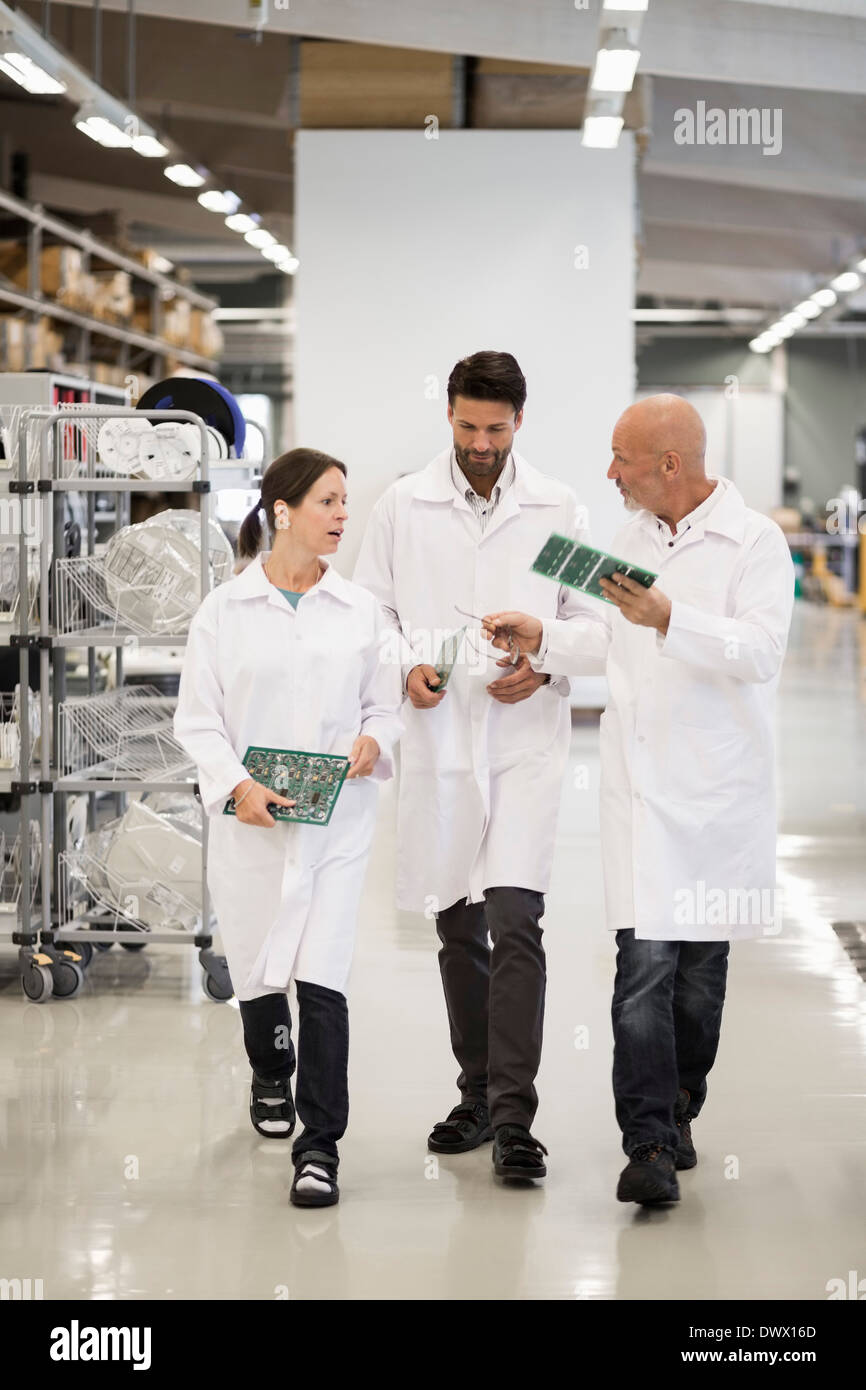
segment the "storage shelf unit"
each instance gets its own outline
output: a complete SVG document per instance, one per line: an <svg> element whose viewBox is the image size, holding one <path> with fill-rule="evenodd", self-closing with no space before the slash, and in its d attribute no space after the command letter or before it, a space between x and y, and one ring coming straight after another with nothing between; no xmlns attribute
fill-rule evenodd
<svg viewBox="0 0 866 1390"><path fill-rule="evenodd" d="M163 418L165 412L143 412L120 406L73 404L47 412L40 406L19 418L15 476L6 480L6 491L31 496L39 512L39 592L36 618L28 606L20 607L9 642L20 649L20 770L8 781L20 794L20 891L15 942L19 945L24 986L31 999L45 999L53 992L70 996L78 992L95 945L117 942L137 950L150 942L195 945L204 969L204 990L212 1000L230 997L231 987L224 959L213 954L207 881L207 818L202 812L201 909L194 930L171 924L151 931L113 901L109 911L98 896L92 904L74 894L74 850L67 850L68 796L84 793L88 799L87 826L98 831L96 808L107 797L123 808L130 792L179 792L193 798L195 771L171 737L170 721L173 702L154 690L123 684L123 651L133 645L183 647L187 633L136 634L109 629L58 631L57 559L63 558L64 509L70 493L83 493L88 504L87 525L81 539L93 557L99 513L93 505L98 492L116 496L115 517L124 517L131 492L197 492L200 502L200 593L210 588L211 488L215 470L233 487L242 475L248 488L260 465L242 460L209 461L210 440L203 422L189 412L171 410L171 418L198 425L202 439L201 460L194 479L180 481L144 480L104 473L95 445L99 424L110 417ZM109 739L96 742L94 757L70 756L69 730L77 737L105 696L94 689L95 657L98 648L114 651L117 705L132 710L127 759L103 761L114 725L106 723ZM67 700L67 654L70 647L88 650L88 698ZM39 652L40 749L34 760L29 731L33 695L28 686L31 652ZM32 807L38 808L39 842L44 848L37 872L42 898L30 915L23 905L34 900L30 829ZM65 457L65 430L84 440L82 458ZM28 543L22 526L18 538L22 564ZM31 432L33 458L21 443ZM146 752L153 728L153 758ZM56 476L71 468L78 476ZM74 707L82 709L79 726Z"/></svg>
<svg viewBox="0 0 866 1390"><path fill-rule="evenodd" d="M137 348L150 359L150 370L155 377L166 376L166 360L170 359L213 373L218 365L216 358L202 355L159 335L164 303L170 300L181 300L209 314L217 307L216 301L144 265L94 237L91 233L78 229L47 213L41 205L27 203L0 189L0 208L27 224L27 260L28 282L26 291L0 277L0 308L4 304L29 313L34 319L45 316L79 329L78 359L85 362L93 358L91 338L101 336L121 344L121 367L128 367L128 348ZM40 256L44 232L63 244L78 248L88 261L95 259L130 275L149 295L153 333L141 333L132 328L88 315L44 295L40 283Z"/></svg>

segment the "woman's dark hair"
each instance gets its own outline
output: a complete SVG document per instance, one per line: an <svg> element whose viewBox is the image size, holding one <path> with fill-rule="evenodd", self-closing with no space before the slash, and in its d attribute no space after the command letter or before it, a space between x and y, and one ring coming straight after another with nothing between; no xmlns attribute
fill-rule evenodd
<svg viewBox="0 0 866 1390"><path fill-rule="evenodd" d="M457 396L478 400L507 401L513 406L516 416L523 408L527 395L525 378L515 358L509 353L493 351L481 351L459 361L451 372L447 388L448 401L453 409Z"/></svg>
<svg viewBox="0 0 866 1390"><path fill-rule="evenodd" d="M262 547L263 535L261 511L264 510L270 534L275 530L274 504L280 499L291 507L297 506L320 477L332 467L338 468L347 477L346 465L325 453L306 448L296 448L275 459L267 468L262 478L260 502L248 513L241 525L238 537L238 554L240 558L253 558Z"/></svg>

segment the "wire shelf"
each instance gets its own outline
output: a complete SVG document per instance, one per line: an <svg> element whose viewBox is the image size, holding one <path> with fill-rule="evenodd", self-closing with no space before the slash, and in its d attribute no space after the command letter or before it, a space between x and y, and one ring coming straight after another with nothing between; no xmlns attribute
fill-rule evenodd
<svg viewBox="0 0 866 1390"><path fill-rule="evenodd" d="M4 832L0 831L0 858L2 865L0 872L0 920L17 919L22 888L21 869L21 839L20 830L11 841ZM36 901L40 880L41 858L41 835L39 822L31 819L29 842L30 883L31 887L30 904L31 910Z"/></svg>
<svg viewBox="0 0 866 1390"><path fill-rule="evenodd" d="M20 569L19 542L0 539L0 637L5 632L17 631L21 610L22 586L19 582ZM39 624L39 587L40 581L38 548L27 548L27 584L28 626L32 629Z"/></svg>
<svg viewBox="0 0 866 1390"><path fill-rule="evenodd" d="M59 705L59 776L104 782L119 780L154 781L172 781L186 779L194 770L190 758L173 735L173 717L176 701L163 695L153 686L137 685L66 700Z"/></svg>
<svg viewBox="0 0 866 1390"><path fill-rule="evenodd" d="M61 928L86 921L103 929L119 931L131 926L142 932L167 931L187 934L198 931L202 913L202 863L200 819L191 820L188 813L163 814L145 802L133 802L122 817L86 835L83 842L59 856L59 904Z"/></svg>
<svg viewBox="0 0 866 1390"><path fill-rule="evenodd" d="M0 772L20 772L20 686L16 686L14 692L0 692ZM31 757L31 761L38 761L41 755L40 742L41 721L39 702L31 696L28 705Z"/></svg>

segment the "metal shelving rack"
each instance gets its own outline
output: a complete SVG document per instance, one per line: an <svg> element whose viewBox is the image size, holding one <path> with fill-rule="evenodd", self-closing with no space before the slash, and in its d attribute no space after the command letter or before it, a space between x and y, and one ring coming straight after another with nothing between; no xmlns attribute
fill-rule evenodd
<svg viewBox="0 0 866 1390"><path fill-rule="evenodd" d="M76 311L43 296L40 284L40 256L43 232L48 232L63 243L81 249L87 264L92 256L127 273L148 286L151 300L151 326L160 329L163 298L183 298L194 306L210 313L218 306L216 301L128 257L84 231L75 228L46 212L40 204L32 205L0 189L0 207L29 224L27 240L29 289L25 292L0 280L0 303L27 311L35 318L43 315L79 328L78 358L86 363L93 356L91 342L93 334L109 338L121 344L121 367L127 369L129 347L138 348L152 358L153 375L165 376L165 359L171 358L188 366L215 373L218 362L168 342L156 333L147 334Z"/></svg>
<svg viewBox="0 0 866 1390"><path fill-rule="evenodd" d="M182 645L186 634L143 634L116 628L70 633L57 631L57 559L63 556L64 493L116 493L120 517L133 492L196 492L200 499L200 579L202 595L210 588L211 487L214 471L256 473L260 465L244 460L210 460L208 431L200 417L183 410L141 412L127 407L82 406L28 412L18 425L17 478L9 480L9 492L36 498L40 513L38 625L27 604L19 604L19 631L9 638L20 654L19 771L11 786L21 797L18 918L13 940L19 947L24 989L30 998L42 1002L52 994L70 997L78 992L95 949L118 942L133 949L160 942L195 944L204 970L204 990L214 1001L230 998L232 991L225 960L213 951L211 914L207 886L207 817L201 812L201 909L195 931L151 931L120 910L74 910L67 896L67 797L83 791L88 797L88 826L96 828L96 796L110 794L123 806L130 792L198 793L193 765L170 767L166 777L76 775L63 765L62 714L67 707L66 652L71 645L88 649L89 710L103 698L94 691L95 653L98 648L115 648L117 692L128 692L149 715L171 703L133 687L123 687L123 647L129 642ZM185 421L198 427L203 445L195 480L140 480L101 472L95 443L99 426L109 418ZM30 652L35 647L39 652L41 737L38 763L34 760L30 737L31 697L28 683ZM83 458L63 477L66 455L59 434L71 425L80 433ZM30 799L36 799L42 852L35 884ZM26 575L27 538L22 524L19 533L19 574ZM93 510L89 510L88 551L92 554L95 537ZM164 742L172 740L163 720ZM34 446L35 470L27 455ZM130 931L142 934L131 941Z"/></svg>

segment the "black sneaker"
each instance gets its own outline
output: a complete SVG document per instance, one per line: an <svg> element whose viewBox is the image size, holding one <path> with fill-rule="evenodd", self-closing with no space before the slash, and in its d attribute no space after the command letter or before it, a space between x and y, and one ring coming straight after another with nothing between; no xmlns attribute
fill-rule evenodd
<svg viewBox="0 0 866 1390"><path fill-rule="evenodd" d="M690 1120L688 1113L688 1107L690 1100L690 1093L682 1087L678 1092L675 1104L674 1116L679 1132L679 1141L675 1154L675 1167L679 1170L692 1169L697 1163L697 1154L691 1137Z"/></svg>
<svg viewBox="0 0 866 1390"><path fill-rule="evenodd" d="M659 1144L642 1144L631 1153L629 1163L620 1176L616 1195L619 1201L646 1204L678 1201L680 1197L673 1155Z"/></svg>

